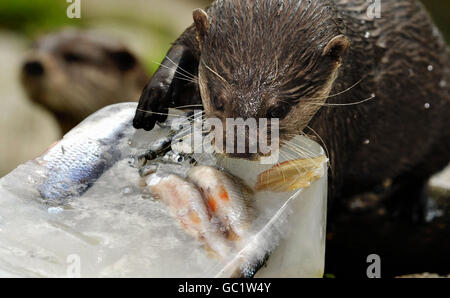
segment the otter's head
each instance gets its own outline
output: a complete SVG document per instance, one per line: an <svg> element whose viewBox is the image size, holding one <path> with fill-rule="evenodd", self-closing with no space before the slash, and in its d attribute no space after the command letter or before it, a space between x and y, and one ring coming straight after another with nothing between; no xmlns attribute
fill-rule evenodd
<svg viewBox="0 0 450 298"><path fill-rule="evenodd" d="M308 124L329 95L345 53L349 46L349 40L339 32L334 10L320 1L280 0L267 1L226 0L215 2L209 10L209 15L203 10L194 10L194 20L201 53L199 68L199 83L203 103L207 116L221 119L232 118L254 119L267 118L278 118L280 122L280 141L287 140L300 133Z"/></svg>
<svg viewBox="0 0 450 298"><path fill-rule="evenodd" d="M120 102L138 100L140 94L147 81L147 77L138 59L124 46L116 41L93 32L67 30L45 36L36 42L23 63L21 77L23 85L30 98L55 114L66 131L92 113L105 106Z"/></svg>

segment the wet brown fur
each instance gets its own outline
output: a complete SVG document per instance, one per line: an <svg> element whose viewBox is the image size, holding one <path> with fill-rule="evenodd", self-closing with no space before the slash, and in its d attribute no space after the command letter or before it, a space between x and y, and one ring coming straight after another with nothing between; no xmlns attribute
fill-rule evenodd
<svg viewBox="0 0 450 298"><path fill-rule="evenodd" d="M389 203L395 214L396 205L417 217L417 211L423 203L421 194L428 178L446 166L450 159L450 100L449 95L450 77L449 54L446 44L421 4L414 0L382 0L381 18L370 19L366 14L370 3L364 0L272 0L264 1L224 0L215 2L206 10L207 16L194 13L195 25L191 27L177 40L167 57L190 57L181 60L183 69L199 75L201 96L208 116L254 118L266 117L276 105L288 105L288 114L281 119L281 134L287 138L311 127L323 140L331 159L330 192L332 199L370 190L387 179L394 180L392 194L399 203ZM142 96L134 123L136 127L150 129L156 118L146 111L163 111L169 104L167 98L171 97L171 104L183 101L174 90L179 84L161 71L147 87ZM199 85L183 85L183 89L199 94ZM375 96L372 100L359 104L351 104ZM339 36L345 37L334 44L333 39Z"/></svg>

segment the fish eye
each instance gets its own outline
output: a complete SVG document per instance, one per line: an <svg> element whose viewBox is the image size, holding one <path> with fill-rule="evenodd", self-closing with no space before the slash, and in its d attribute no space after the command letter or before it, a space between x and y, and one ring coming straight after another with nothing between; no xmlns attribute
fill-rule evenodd
<svg viewBox="0 0 450 298"><path fill-rule="evenodd" d="M279 106L272 107L268 112L268 118L275 119L281 119L285 117L289 112L289 106L287 105L277 105Z"/></svg>
<svg viewBox="0 0 450 298"><path fill-rule="evenodd" d="M216 95L214 95L211 99L212 106L217 110L222 111L224 110L224 104L222 100Z"/></svg>

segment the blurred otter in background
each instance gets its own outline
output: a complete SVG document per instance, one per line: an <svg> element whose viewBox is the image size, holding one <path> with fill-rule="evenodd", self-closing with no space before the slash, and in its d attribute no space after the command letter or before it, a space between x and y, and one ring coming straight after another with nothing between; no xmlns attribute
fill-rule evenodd
<svg viewBox="0 0 450 298"><path fill-rule="evenodd" d="M138 58L125 46L118 41L97 33L88 31L66 30L45 36L36 41L30 53L26 58L22 66L21 81L30 99L42 105L53 113L59 122L63 133L67 132L92 113L105 106L120 102L137 101L148 79L146 74Z"/></svg>

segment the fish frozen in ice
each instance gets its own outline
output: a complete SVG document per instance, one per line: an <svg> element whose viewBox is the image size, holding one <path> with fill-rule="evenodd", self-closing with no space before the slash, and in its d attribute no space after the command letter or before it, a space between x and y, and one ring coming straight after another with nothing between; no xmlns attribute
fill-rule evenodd
<svg viewBox="0 0 450 298"><path fill-rule="evenodd" d="M285 192L292 191L308 187L315 181L323 177L325 169L324 164L328 159L323 155L318 157L312 158L292 160L281 163L274 166L270 169L259 174L258 176L258 180L255 186L255 191L262 191Z"/></svg>
<svg viewBox="0 0 450 298"><path fill-rule="evenodd" d="M55 200L61 200L75 196L79 196L89 189L98 178L117 161L124 157L118 145L133 132L132 121L136 103L123 103L106 107L92 115L66 135L63 139L48 150L44 155L37 159L38 163L44 166L46 170L43 174L43 178L38 188L41 195L44 199Z"/></svg>
<svg viewBox="0 0 450 298"><path fill-rule="evenodd" d="M194 183L201 191L206 203L211 211L222 223L226 229L229 239L237 240L243 236L252 222L254 215L253 208L250 200L251 190L236 178L213 167L205 166L196 166L191 169L188 175L188 179Z"/></svg>
<svg viewBox="0 0 450 298"><path fill-rule="evenodd" d="M230 248L221 230L220 223L214 219L205 205L201 193L195 186L179 176L172 174L162 174L156 173L148 177L146 181L151 192L167 206L171 215L178 220L185 231L201 241L207 246L208 250L223 258L229 254Z"/></svg>

